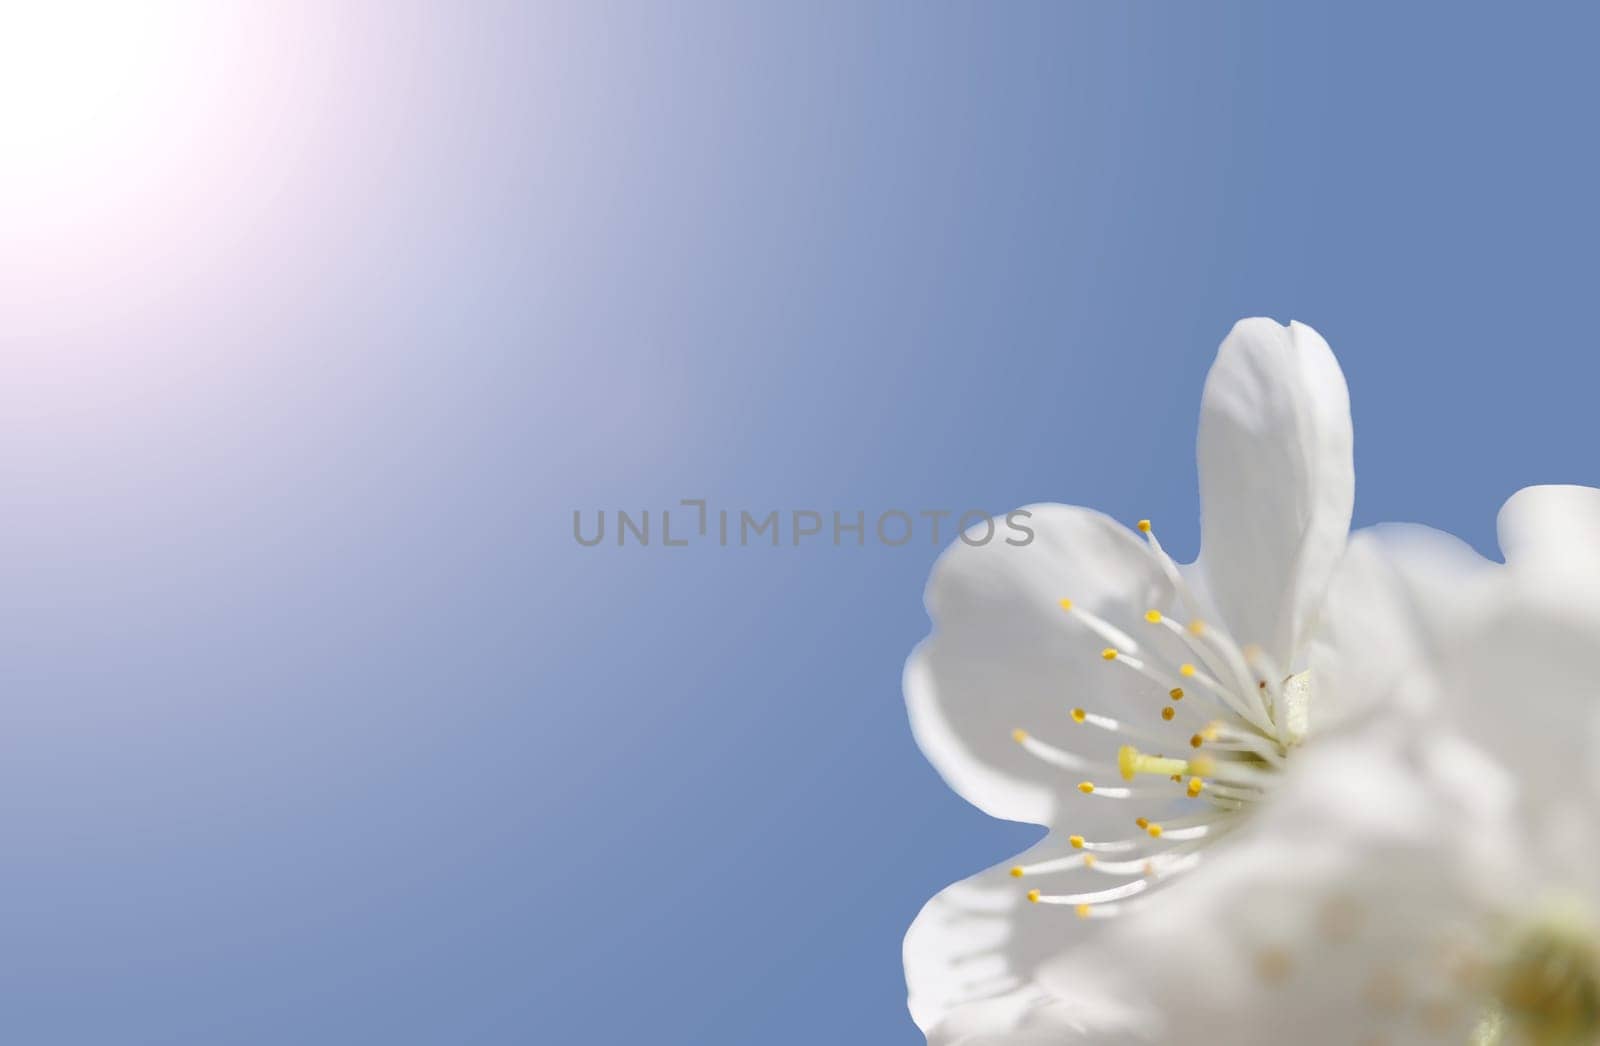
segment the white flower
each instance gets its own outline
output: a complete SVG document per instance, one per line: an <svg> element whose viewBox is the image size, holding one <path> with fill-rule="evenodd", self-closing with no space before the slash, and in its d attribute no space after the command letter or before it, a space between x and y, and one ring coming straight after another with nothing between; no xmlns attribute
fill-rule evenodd
<svg viewBox="0 0 1600 1046"><path fill-rule="evenodd" d="M1049 836L1025 855L950 887L928 903L906 936L905 959L912 1016L933 1042L1042 1041L1075 1028L1135 1025L1138 1018L1087 977L1070 990L1043 991L1036 973L1100 919L1199 864L1209 843L1235 829L1273 788L1307 736L1364 710L1348 701L1324 698L1323 674L1340 681L1350 670L1320 663L1315 638L1320 610L1346 546L1354 486L1348 396L1340 369L1322 337L1305 325L1241 321L1222 344L1203 391L1198 446L1202 515L1202 553L1194 565L1180 568L1165 554L1146 520L1133 531L1088 508L1031 505L1034 542L1024 547L955 543L934 568L926 598L935 628L906 664L904 687L914 734L924 753L954 789L992 816L1050 826Z"/></svg>
<svg viewBox="0 0 1600 1046"><path fill-rule="evenodd" d="M1477 782L1494 781L1505 801L1483 805L1453 825L1425 878L1436 887L1413 912L1428 936L1455 941L1462 966L1450 1000L1455 1009L1483 1018L1479 1042L1565 1046L1600 1042L1600 489L1572 486L1527 488L1511 498L1500 513L1499 530L1506 566L1489 592L1480 595L1481 619L1433 662L1433 685L1439 694L1436 724L1472 747L1453 760L1434 760L1434 774L1471 764ZM1490 835L1495 855L1489 859L1466 854L1460 840L1463 829ZM1466 903L1439 904L1438 883L1467 884ZM1486 830L1474 827L1489 816L1495 820Z"/></svg>
<svg viewBox="0 0 1600 1046"><path fill-rule="evenodd" d="M1469 1041L1482 1046L1575 1046L1600 1042L1600 639L1600 489L1538 486L1513 496L1499 517L1505 568L1456 551L1433 561L1420 582L1416 556L1376 540L1341 574L1340 585L1358 588L1394 583L1423 598L1387 601L1388 614L1375 622L1358 602L1330 599L1327 640L1347 666L1373 653L1377 667L1365 664L1360 685L1406 696L1418 720L1393 717L1355 743L1324 746L1297 759L1269 806L1217 859L1121 923L1094 955L1066 955L1040 973L1040 992L1071 991L1109 968L1137 967L1138 977L1108 986L1118 1005L1145 1016L1134 1034L1096 1033L1070 1042L1226 1041L1232 1044Z"/></svg>

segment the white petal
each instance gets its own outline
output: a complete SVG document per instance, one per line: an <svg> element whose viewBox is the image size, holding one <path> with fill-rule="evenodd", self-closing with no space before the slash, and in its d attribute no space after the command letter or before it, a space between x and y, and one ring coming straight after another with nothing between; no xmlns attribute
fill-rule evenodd
<svg viewBox="0 0 1600 1046"><path fill-rule="evenodd" d="M1287 328L1265 318L1239 321L1222 345L1204 387L1198 443L1202 512L1201 559L1213 601L1240 644L1259 644L1281 665L1294 666L1346 541L1354 494L1351 425L1348 394L1342 373L1327 343L1312 328L1293 322Z"/></svg>
<svg viewBox="0 0 1600 1046"><path fill-rule="evenodd" d="M1069 711L1076 706L1161 726L1162 689L1100 655L1107 642L1059 605L1065 597L1107 619L1147 652L1171 650L1171 634L1142 620L1146 610L1171 606L1172 590L1163 573L1131 530L1087 509L1056 505L1029 506L1035 538L1027 546L953 544L935 565L925 599L935 630L913 652L904 671L904 689L913 733L923 752L954 790L993 816L1052 825L1057 810L1069 802L1089 818L1116 809L1130 820L1136 813L1120 802L1079 795L1076 786L1088 775L1048 765L1013 740L1015 729L1113 767L1118 738L1071 722Z"/></svg>
<svg viewBox="0 0 1600 1046"><path fill-rule="evenodd" d="M1312 700L1308 703L1311 729L1320 732L1355 723L1383 708L1420 713L1436 694L1441 647L1455 643L1467 629L1476 628L1495 601L1491 589L1503 568L1478 555L1470 546L1445 533L1416 525L1386 524L1355 533L1331 584L1319 627L1310 649Z"/></svg>
<svg viewBox="0 0 1600 1046"><path fill-rule="evenodd" d="M1599 757L1593 748L1600 697L1600 575L1586 570L1561 576L1525 574L1513 568L1489 618L1477 633L1466 636L1445 657L1445 707L1456 725L1520 783L1528 807L1552 813L1563 804L1592 805L1594 794L1576 785L1592 782Z"/></svg>
<svg viewBox="0 0 1600 1046"><path fill-rule="evenodd" d="M909 1007L914 1021L928 1034L930 1046L969 1046L990 1041L1010 1044L1071 1041L1070 1032L1109 1027L1126 1017L1125 1012L1097 994L1079 991L1045 992L1035 977L1038 968L1071 948L1091 945L1104 923L1079 920L1070 909L1029 903L1026 894L1030 886L1066 889L1100 888L1106 880L1086 871L1058 873L1036 879L1011 877L1011 867L1074 853L1064 833L1046 838L1017 858L947 887L927 903L906 934L903 948Z"/></svg>
<svg viewBox="0 0 1600 1046"><path fill-rule="evenodd" d="M1108 1004L1099 998L1062 997L1036 989L1032 992L959 1009L928 1035L928 1046L1149 1046L1156 1041L1140 1031L1148 1022L1125 1005Z"/></svg>
<svg viewBox="0 0 1600 1046"><path fill-rule="evenodd" d="M1028 886L1010 874L1010 867L1073 852L1064 835L1045 839L1018 857L945 888L925 905L905 936L903 950L909 1009L918 1027L931 1032L957 1010L970 1009L964 1030L1008 1030L1020 1022L1025 1012L1042 998L1033 977L1041 962L1060 954L1069 942L1060 913L1027 901Z"/></svg>
<svg viewBox="0 0 1600 1046"><path fill-rule="evenodd" d="M1507 563L1515 568L1563 571L1578 563L1591 570L1600 567L1600 488L1568 485L1546 485L1524 488L1509 498L1501 510L1497 522L1500 546Z"/></svg>

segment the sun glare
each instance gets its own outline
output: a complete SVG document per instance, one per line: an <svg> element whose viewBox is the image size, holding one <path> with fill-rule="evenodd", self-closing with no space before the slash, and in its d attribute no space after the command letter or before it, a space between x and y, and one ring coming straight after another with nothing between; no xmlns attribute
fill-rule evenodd
<svg viewBox="0 0 1600 1046"><path fill-rule="evenodd" d="M101 165L114 163L157 131L170 106L181 101L176 90L182 78L183 11L175 5L121 3L105 0L40 0L0 5L0 152L13 177L31 174L35 190L54 179L77 179L105 173Z"/></svg>

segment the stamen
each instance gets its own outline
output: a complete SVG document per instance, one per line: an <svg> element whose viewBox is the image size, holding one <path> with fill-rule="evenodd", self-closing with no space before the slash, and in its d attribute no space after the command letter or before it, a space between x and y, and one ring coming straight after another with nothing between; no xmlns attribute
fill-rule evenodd
<svg viewBox="0 0 1600 1046"><path fill-rule="evenodd" d="M1191 827L1172 829L1164 829L1161 837L1168 841L1188 841L1203 838L1211 834L1216 828L1212 825L1196 825Z"/></svg>
<svg viewBox="0 0 1600 1046"><path fill-rule="evenodd" d="M1198 680L1208 691L1230 710L1249 723L1268 735L1273 733L1272 726L1266 717L1258 697L1247 705L1232 691L1206 672L1199 670L1192 662L1180 666L1180 675L1187 678Z"/></svg>
<svg viewBox="0 0 1600 1046"><path fill-rule="evenodd" d="M1059 600L1059 605L1102 638L1110 646L1136 651L1140 648L1137 641L1096 614L1078 605L1071 599L1064 598Z"/></svg>
<svg viewBox="0 0 1600 1046"><path fill-rule="evenodd" d="M1025 876L1041 875L1083 867L1092 867L1095 859L1092 854L1078 853L1072 855L1026 865L1013 866L1010 870L1011 876L1017 878Z"/></svg>
<svg viewBox="0 0 1600 1046"><path fill-rule="evenodd" d="M1166 689L1166 695L1175 701L1181 701L1191 693L1179 680L1151 667L1136 657L1129 657L1119 651L1115 657L1107 657L1107 661L1116 661L1126 665L1143 677ZM1217 704L1219 709L1249 720L1236 698L1219 682L1187 663L1179 665L1178 674L1187 680L1196 678L1206 684L1203 690ZM1162 617L1159 622L1180 635L1185 633L1168 617Z"/></svg>
<svg viewBox="0 0 1600 1046"><path fill-rule="evenodd" d="M1287 745L1290 741L1289 711L1285 697L1283 682L1286 678L1271 657L1260 647L1252 646L1244 651L1247 662L1258 670L1269 705L1269 712L1277 730L1277 736L1280 743Z"/></svg>
<svg viewBox="0 0 1600 1046"><path fill-rule="evenodd" d="M1060 769L1081 773L1105 769L1103 765L1095 763L1072 753L1048 744L1033 737L1024 730L1018 729L1012 732L1013 739L1032 755Z"/></svg>
<svg viewBox="0 0 1600 1046"><path fill-rule="evenodd" d="M1090 713L1080 708L1072 710L1071 717L1075 722L1091 726L1120 736L1154 745L1164 745L1170 740L1130 727L1122 721L1115 718L1094 713Z"/></svg>
<svg viewBox="0 0 1600 1046"><path fill-rule="evenodd" d="M1177 565L1165 551L1154 533L1150 520L1139 520L1138 528L1145 536L1147 545L1158 565L1173 586L1179 597L1190 614L1198 616L1201 606L1184 579Z"/></svg>
<svg viewBox="0 0 1600 1046"><path fill-rule="evenodd" d="M1258 681L1247 665L1247 659L1227 631L1207 627L1203 621L1196 619L1190 623L1190 632L1197 637L1205 640L1220 653L1239 686L1241 695L1261 711L1262 716L1271 722L1271 711L1261 694L1257 685Z"/></svg>
<svg viewBox="0 0 1600 1046"><path fill-rule="evenodd" d="M1182 700L1186 692L1180 680L1147 664L1144 660L1113 648L1109 648L1101 653L1105 659L1124 665L1165 689L1169 697L1174 701ZM1224 706L1231 710L1231 706Z"/></svg>
<svg viewBox="0 0 1600 1046"><path fill-rule="evenodd" d="M1278 769L1284 765L1283 755L1270 740L1255 733L1233 729L1219 722L1210 724L1201 734L1215 752L1242 752L1257 756Z"/></svg>
<svg viewBox="0 0 1600 1046"><path fill-rule="evenodd" d="M1183 817L1171 817L1162 822L1168 829L1175 828L1191 828L1198 824L1221 824L1227 820L1226 814L1221 814L1213 809L1200 808L1198 811Z"/></svg>
<svg viewBox="0 0 1600 1046"><path fill-rule="evenodd" d="M1223 799L1234 800L1240 803L1257 801L1265 797L1265 792L1259 789L1243 789L1219 783L1211 782L1205 786L1206 795L1214 800L1219 798Z"/></svg>
<svg viewBox="0 0 1600 1046"><path fill-rule="evenodd" d="M1119 786L1108 786L1098 785L1085 780L1078 785L1079 791L1086 795L1091 795L1096 798L1113 799L1171 799L1174 793L1167 789L1132 788Z"/></svg>
<svg viewBox="0 0 1600 1046"><path fill-rule="evenodd" d="M1101 861L1090 867L1097 873L1115 876L1139 875L1148 877L1154 875L1158 868L1158 862L1169 862L1176 860L1176 856L1163 853L1152 856L1120 861Z"/></svg>
<svg viewBox="0 0 1600 1046"><path fill-rule="evenodd" d="M1264 790L1274 780L1275 774L1237 760L1216 759L1203 755L1188 761L1189 771L1195 776L1210 780L1213 784L1218 783L1234 786L1247 786Z"/></svg>
<svg viewBox="0 0 1600 1046"><path fill-rule="evenodd" d="M1069 838L1069 843L1074 849L1085 850L1095 853L1120 853L1134 849L1140 845L1136 840L1120 840L1101 842L1095 842L1087 841L1082 835L1074 835Z"/></svg>
<svg viewBox="0 0 1600 1046"><path fill-rule="evenodd" d="M1191 870L1199 861L1200 853L1188 853L1165 860L1161 856L1140 862L1127 862L1138 865L1143 877L1107 889L1082 893L1049 895L1030 890L1029 899L1035 903L1041 903L1073 906L1088 905L1092 906L1125 899L1143 893L1158 881Z"/></svg>
<svg viewBox="0 0 1600 1046"><path fill-rule="evenodd" d="M1143 660L1112 648L1108 648L1101 653L1105 659L1126 666L1148 679L1167 689L1168 695L1174 701L1182 700L1189 693L1176 678L1151 667ZM1213 700L1215 709L1220 712L1241 715L1240 708L1233 699L1224 700L1228 695L1224 688L1209 676L1202 673L1191 664L1180 666L1180 674L1187 678L1197 678L1208 685L1203 692Z"/></svg>
<svg viewBox="0 0 1600 1046"><path fill-rule="evenodd" d="M1142 878L1103 890L1072 894L1045 895L1036 890L1029 893L1029 900L1038 903L1073 906L1090 905L1129 898L1143 892L1151 886L1151 880Z"/></svg>
<svg viewBox="0 0 1600 1046"><path fill-rule="evenodd" d="M1271 734L1271 728L1267 714L1242 662L1230 661L1217 642L1201 643L1199 638L1218 634L1198 618L1191 621L1187 628L1166 617L1151 618L1147 613L1147 619L1161 625L1180 638L1196 657L1215 670L1214 662L1220 659L1224 668L1235 677L1240 689L1249 694L1248 699L1241 700L1238 693L1226 687L1213 676L1199 670L1192 664L1181 665L1180 674L1187 678L1197 678L1231 711Z"/></svg>

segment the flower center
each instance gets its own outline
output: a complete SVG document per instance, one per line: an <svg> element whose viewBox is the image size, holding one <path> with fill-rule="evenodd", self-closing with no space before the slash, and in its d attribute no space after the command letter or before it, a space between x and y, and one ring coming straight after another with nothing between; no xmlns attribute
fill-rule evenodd
<svg viewBox="0 0 1600 1046"><path fill-rule="evenodd" d="M1600 951L1588 936L1573 930L1570 926L1553 922L1539 925L1525 935L1500 970L1496 991L1506 1023L1526 1041L1541 1046L1579 1046L1600 1041Z"/></svg>
<svg viewBox="0 0 1600 1046"><path fill-rule="evenodd" d="M1115 734L1121 742L1114 766L1104 765L1017 728L1012 737L1034 756L1066 772L1088 776L1076 788L1090 798L1163 803L1156 817L1133 818L1138 837L1091 841L1077 834L1069 837L1074 853L1010 870L1018 878L1085 869L1119 878L1117 885L1089 892L1050 894L1030 889L1030 902L1073 906L1081 918L1115 916L1123 902L1196 865L1205 842L1229 832L1240 815L1270 790L1290 751L1303 737L1310 691L1309 673L1285 676L1258 647L1241 647L1227 631L1193 616L1185 626L1156 608L1143 614L1144 622L1180 639L1185 660L1145 650L1115 623L1068 599L1061 599L1062 610L1106 644L1100 653L1105 662L1137 674L1150 684L1150 704L1129 711L1147 723L1077 707L1069 710L1070 723ZM1156 538L1148 519L1138 523L1148 548L1188 611L1198 614L1199 603Z"/></svg>

